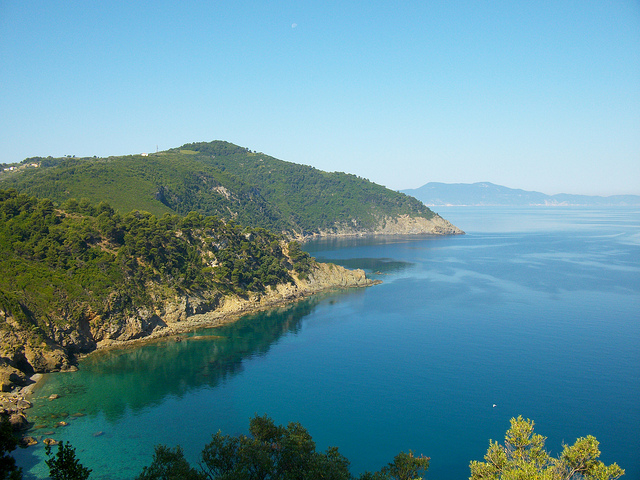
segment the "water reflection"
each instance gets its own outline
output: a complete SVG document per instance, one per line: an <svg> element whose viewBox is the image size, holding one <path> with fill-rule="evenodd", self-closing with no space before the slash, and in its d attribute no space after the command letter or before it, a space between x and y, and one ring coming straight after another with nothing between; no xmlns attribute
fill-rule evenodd
<svg viewBox="0 0 640 480"><path fill-rule="evenodd" d="M321 258L320 260L324 262L335 263L350 269L363 269L369 273L380 274L384 274L397 273L413 266L415 263L396 260L388 258L359 258L337 259L329 259Z"/></svg>
<svg viewBox="0 0 640 480"><path fill-rule="evenodd" d="M424 250L431 241L435 245L442 242L443 236L427 235L395 235L391 236L375 236L324 238L306 242L302 247L319 261L334 263L352 269L363 269L369 274L396 274L413 268L416 264L413 259L397 258L398 246L404 245L408 250L417 247ZM366 252L366 256L361 255Z"/></svg>
<svg viewBox="0 0 640 480"><path fill-rule="evenodd" d="M432 240L437 241L443 238L441 235L434 235L424 234L422 235L377 235L359 236L337 237L327 237L315 239L304 243L303 246L304 250L315 255L315 252L328 251L343 251L346 249L379 246L388 246L406 243L412 243Z"/></svg>
<svg viewBox="0 0 640 480"><path fill-rule="evenodd" d="M84 415L96 415L102 411L107 420L114 422L120 419L128 409L135 412L163 402L168 397L182 398L187 394L201 388L212 388L243 371L243 361L248 358L265 355L273 344L284 335L298 332L303 318L312 312L324 296L318 295L289 306L244 317L237 322L213 329L200 330L179 336L159 340L142 346L138 344L128 348L94 353L80 362L80 372L50 374L42 386L36 391L33 408L29 413L30 420L41 429L52 429L62 418ZM47 397L55 393L61 397L52 401Z"/></svg>

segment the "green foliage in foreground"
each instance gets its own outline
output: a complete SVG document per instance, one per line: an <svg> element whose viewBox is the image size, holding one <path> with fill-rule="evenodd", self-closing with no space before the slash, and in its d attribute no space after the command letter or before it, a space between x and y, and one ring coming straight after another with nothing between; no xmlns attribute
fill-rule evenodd
<svg viewBox="0 0 640 480"><path fill-rule="evenodd" d="M139 480L201 480L206 478L202 472L192 467L184 457L183 451L181 447L177 445L174 449L161 445L155 447L152 464L148 467L144 467L143 472L136 478Z"/></svg>
<svg viewBox="0 0 640 480"><path fill-rule="evenodd" d="M349 460L339 453L337 447L331 447L325 452L317 452L315 443L307 430L298 423L291 423L287 426L278 426L267 416L257 416L250 420L250 436L242 435L234 436L224 435L220 432L216 433L202 451L200 469L189 466L179 446L172 450L164 445L156 447L152 464L144 469L136 480L168 480L184 478L198 480L297 480L310 479L349 480L353 478L349 471ZM417 457L410 453L399 453L393 461L378 472L367 472L360 476L360 480L411 480L419 478L429 467L429 458L423 456Z"/></svg>
<svg viewBox="0 0 640 480"><path fill-rule="evenodd" d="M285 239L260 228L242 228L233 222L224 222L215 217L206 217L194 212L182 217L167 214L159 218L145 212L135 211L122 215L104 202L94 205L87 201L68 200L59 209L49 200L27 196L11 189L0 192L0 284L0 310L11 313L24 329L34 329L34 334L47 336L51 333L41 330L50 322L59 319L74 326L91 318L115 318L129 309L152 305L154 301L174 295L195 294L264 292L268 287L292 281L297 267L304 276L314 261L296 244L290 244L296 258L291 262L283 249Z"/></svg>
<svg viewBox="0 0 640 480"><path fill-rule="evenodd" d="M0 188L14 188L21 192L62 203L72 198L86 198L95 203L106 201L121 214L134 210L144 210L160 217L166 213L184 216L191 211L277 232L306 234L343 227L365 230L378 226L384 217L406 216L432 218L435 214L418 200L356 176L340 172L328 173L309 166L287 162L222 141L187 144L178 148L145 156L135 155L104 158L33 158L25 160L25 165L18 171L7 174L0 172ZM40 167L27 167L33 163Z"/></svg>
<svg viewBox="0 0 640 480"><path fill-rule="evenodd" d="M578 438L573 446L565 445L561 454L558 458L551 457L544 447L546 438L533 432L534 422L520 417L511 419L511 427L506 433L504 446L492 441L485 457L485 462L474 461L470 463L471 475L470 480L610 480L614 480L624 475L624 471L615 463L609 466L598 460L600 455L599 442L592 436Z"/></svg>
<svg viewBox="0 0 640 480"><path fill-rule="evenodd" d="M317 452L314 441L306 429L298 423L291 423L287 426L278 426L267 416L256 416L250 420L250 435L229 436L216 433L202 451L199 468L192 467L184 457L181 447L170 448L162 445L157 446L151 464L143 469L137 480L295 480L309 479L354 480L349 471L349 461L332 446L325 452ZM471 461L471 480L616 480L625 473L616 463L606 467L599 459L600 453L598 441L593 436L581 437L571 446L566 445L558 458L551 457L544 448L545 437L533 432L534 422L520 417L511 419L511 427L506 433L504 446L491 441L484 462ZM402 452L378 472L366 472L356 478L360 480L420 480L429 466L430 458ZM51 456L51 448L47 448L48 457L51 479L86 480L92 470L83 467L75 456L75 451L68 443L59 445L57 454ZM1 418L0 426L0 479L20 480L23 475L8 454L16 448L17 442L6 419Z"/></svg>
<svg viewBox="0 0 640 480"><path fill-rule="evenodd" d="M50 476L51 480L87 480L92 470L81 465L75 454L75 449L68 443L63 442L58 444L58 450L54 455L50 445L46 445L45 450L48 458L45 462L49 468Z"/></svg>
<svg viewBox="0 0 640 480"><path fill-rule="evenodd" d="M17 438L14 436L11 425L5 415L0 415L0 480L20 480L22 477L22 472L20 468L16 466L15 460L9 453L16 449L18 442Z"/></svg>

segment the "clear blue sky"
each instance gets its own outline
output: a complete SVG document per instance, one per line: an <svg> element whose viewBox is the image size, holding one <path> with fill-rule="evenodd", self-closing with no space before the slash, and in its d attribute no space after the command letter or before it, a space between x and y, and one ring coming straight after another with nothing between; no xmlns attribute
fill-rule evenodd
<svg viewBox="0 0 640 480"><path fill-rule="evenodd" d="M0 162L11 163L32 156L109 156L166 149L194 141L225 140L286 160L327 170L351 172L394 189L414 188L433 180L448 183L486 181L545 193L640 194L640 2L636 0L514 1L242 1L58 1L0 0Z"/></svg>

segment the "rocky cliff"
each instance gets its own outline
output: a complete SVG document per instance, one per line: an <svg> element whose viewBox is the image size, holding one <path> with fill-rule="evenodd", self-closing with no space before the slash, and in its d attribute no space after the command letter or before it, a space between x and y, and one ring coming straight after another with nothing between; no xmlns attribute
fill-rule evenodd
<svg viewBox="0 0 640 480"><path fill-rule="evenodd" d="M319 233L305 236L298 238L301 240L305 240L317 237L344 236L385 235L457 235L466 233L437 214L429 219L406 215L401 215L393 217L387 216L380 218L375 227L371 228L363 228L355 225L343 224L338 224L333 230L326 230L320 229Z"/></svg>
<svg viewBox="0 0 640 480"><path fill-rule="evenodd" d="M101 329L94 338L96 342L96 348L113 347L134 341L150 339L175 334L196 328L216 326L236 320L240 315L265 309L324 291L333 289L371 286L379 282L367 278L363 270L351 270L332 264L317 263L306 280L294 276L294 283L280 284L261 294L253 293L246 296L231 295L199 296L181 297L158 306L152 313L149 309L140 310L138 318L131 318L125 328L114 335Z"/></svg>
<svg viewBox="0 0 640 480"><path fill-rule="evenodd" d="M429 219L418 217L411 217L408 215L402 215L393 218L389 217L385 217L383 223L372 233L384 235L409 234L455 235L464 233L463 231L438 215L437 214Z"/></svg>
<svg viewBox="0 0 640 480"><path fill-rule="evenodd" d="M369 286L376 283L366 277L363 270L349 270L336 265L316 263L305 279L294 275L294 283L284 283L268 288L263 294L251 293L245 296L213 294L207 292L165 299L158 297L152 306L145 306L123 317L105 318L88 313L80 324L67 324L51 321L51 330L48 338L37 338L27 331L7 312L0 311L0 391L9 392L18 387L29 385L32 374L56 371L72 370L76 368L73 364L75 355L89 353L97 349L117 346L136 341L170 335L199 327L214 326L233 321L243 314L267 308L330 289Z"/></svg>

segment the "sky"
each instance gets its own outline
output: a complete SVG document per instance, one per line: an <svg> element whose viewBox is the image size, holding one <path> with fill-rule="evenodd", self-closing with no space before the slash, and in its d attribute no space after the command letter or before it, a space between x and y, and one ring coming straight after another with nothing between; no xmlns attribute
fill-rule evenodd
<svg viewBox="0 0 640 480"><path fill-rule="evenodd" d="M33 156L109 156L164 150L192 142L225 140L280 159L326 170L352 173L396 190L418 187L428 182L470 183L483 181L550 194L563 193L599 195L640 194L640 0L511 1L490 0L296 1L60 1L0 0L0 163L14 163Z"/></svg>

